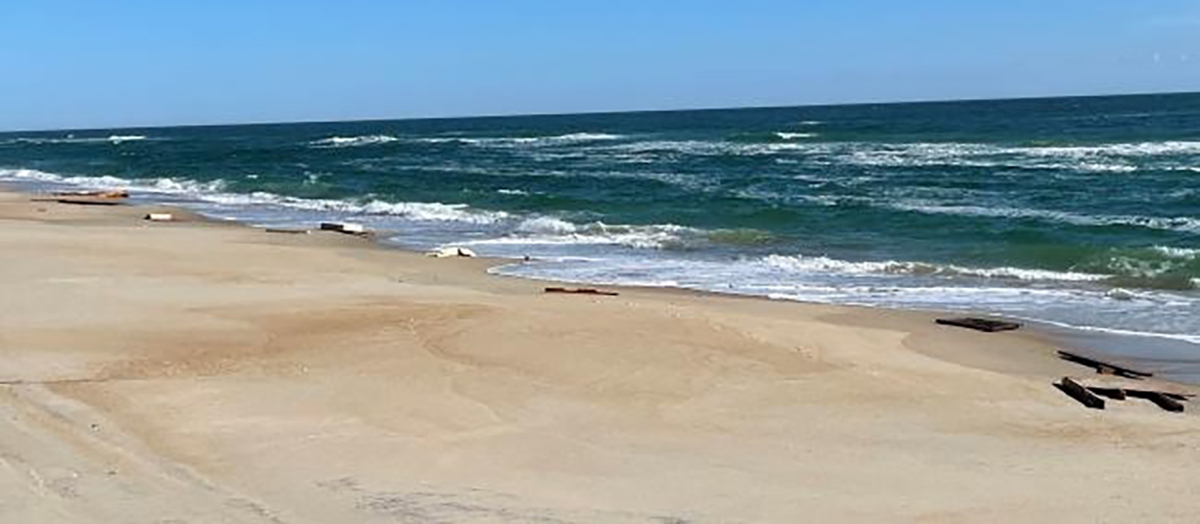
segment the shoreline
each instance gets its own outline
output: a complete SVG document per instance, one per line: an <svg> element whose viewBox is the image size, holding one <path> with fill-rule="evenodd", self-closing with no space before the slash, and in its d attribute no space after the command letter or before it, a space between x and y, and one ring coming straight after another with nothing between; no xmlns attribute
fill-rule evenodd
<svg viewBox="0 0 1200 524"><path fill-rule="evenodd" d="M546 285L561 284L604 287L626 290L655 290L668 293L677 292L701 296L737 298L844 308L915 313L930 321L939 316L983 316L1022 323L1022 334L1032 334L1040 344L1057 345L1074 352L1121 361L1153 372L1167 380L1183 385L1200 386L1200 353L1200 345L1160 334L1115 332L1102 328L1090 328L1060 324L1044 320L973 310L946 310L934 308L912 308L883 305L863 305L810 301L788 298L776 298L763 295L668 286L648 286L617 284L599 284L570 280L558 280L502 274L491 270L522 263L518 258L476 257L484 266L483 271L491 277L516 279ZM191 216L193 220L201 219L214 224L234 225L255 229L254 225L238 220L223 219L206 215L182 204L155 202L153 198L138 196L131 205L180 210ZM389 242L385 240L392 232L383 229L383 235L371 239L372 247L422 255L426 253L397 242ZM32 195L37 194L29 189L9 183L0 183L0 190ZM1135 346L1137 350L1122 349Z"/></svg>
<svg viewBox="0 0 1200 524"><path fill-rule="evenodd" d="M1200 421L1192 410L1174 415L1144 401L1113 402L1107 411L1087 410L1050 386L1063 375L1091 377L1092 371L1055 358L1056 340L1034 329L992 334L936 326L935 313L796 302L677 289L620 287L617 298L542 294L543 281L489 274L494 259L437 259L333 232L285 236L177 210L183 222L147 223L140 216L169 206L73 206L30 201L29 194L0 192L0 352L9 364L0 379L0 460L0 520L78 522L186 520L236 522L790 522L807 518L830 522L893 521L912 522L1048 520L1086 523L1102 518L1189 522L1200 509L1188 483L1199 463ZM1152 379L1146 386L1181 387Z"/></svg>

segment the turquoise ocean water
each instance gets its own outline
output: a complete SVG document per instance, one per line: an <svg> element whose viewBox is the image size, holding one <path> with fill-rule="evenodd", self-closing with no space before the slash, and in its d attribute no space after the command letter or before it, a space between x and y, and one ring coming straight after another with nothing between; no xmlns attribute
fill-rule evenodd
<svg viewBox="0 0 1200 524"><path fill-rule="evenodd" d="M1200 95L1141 96L488 118L0 133L0 181L27 187L118 187L134 189L139 199L183 203L210 215L269 225L307 224L326 219L353 219L390 232L385 242L420 250L448 244L467 245L482 254L537 260L498 268L497 273L587 282L679 287L809 301L999 313L1105 333L1140 333L1185 344L1200 344Z"/></svg>

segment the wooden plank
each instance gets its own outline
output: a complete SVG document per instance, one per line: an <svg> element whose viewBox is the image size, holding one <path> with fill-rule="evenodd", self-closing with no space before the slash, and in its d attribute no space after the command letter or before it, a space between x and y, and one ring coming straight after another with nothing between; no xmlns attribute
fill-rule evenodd
<svg viewBox="0 0 1200 524"><path fill-rule="evenodd" d="M611 291L605 291L592 288L576 288L554 287L547 287L543 290L547 293L576 294L611 296L618 296L619 293Z"/></svg>
<svg viewBox="0 0 1200 524"><path fill-rule="evenodd" d="M1183 412L1185 408L1183 404L1174 398L1175 395L1157 391L1141 390L1131 389L1125 391L1130 397L1139 398L1151 401L1166 411L1175 412Z"/></svg>
<svg viewBox="0 0 1200 524"><path fill-rule="evenodd" d="M967 328L990 333L1004 331L1015 330L1020 328L1021 324L1014 322L969 317L964 317L960 318L942 318L936 319L936 324Z"/></svg>
<svg viewBox="0 0 1200 524"><path fill-rule="evenodd" d="M287 234L308 234L311 232L306 229L295 229L273 228L266 228L264 231L268 233Z"/></svg>
<svg viewBox="0 0 1200 524"><path fill-rule="evenodd" d="M37 202L53 202L61 204L99 206L114 206L125 205L121 202L113 199L109 199L88 197L70 198L57 197L53 198L34 198L30 201Z"/></svg>
<svg viewBox="0 0 1200 524"><path fill-rule="evenodd" d="M1069 396L1088 408L1101 410L1105 409L1105 400L1099 397L1074 380L1068 377L1063 377L1059 383L1054 384L1060 391Z"/></svg>
<svg viewBox="0 0 1200 524"><path fill-rule="evenodd" d="M1138 371L1122 366L1065 351L1059 350L1058 355L1061 359L1095 369L1098 373L1105 374L1109 374L1138 380L1154 376L1153 373Z"/></svg>
<svg viewBox="0 0 1200 524"><path fill-rule="evenodd" d="M124 190L84 190L82 191L57 191L50 194L59 197L84 197L107 198L112 198L116 199L129 197L129 193Z"/></svg>

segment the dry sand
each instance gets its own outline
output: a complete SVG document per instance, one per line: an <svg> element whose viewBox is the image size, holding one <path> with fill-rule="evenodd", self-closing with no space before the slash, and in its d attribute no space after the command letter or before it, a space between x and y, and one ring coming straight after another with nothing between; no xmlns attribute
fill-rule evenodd
<svg viewBox="0 0 1200 524"><path fill-rule="evenodd" d="M1144 401L1114 402L1108 411L1086 410L1049 385L1064 374L1087 376L1088 370L1054 359L1051 342L1030 331L990 335L933 325L930 314L797 304L669 291L624 289L620 297L546 296L537 282L488 276L486 259L437 260L375 246L367 240L329 233L287 235L195 220L179 223L143 223L144 208L74 206L30 201L28 195L0 194L0 523L187 523L936 522L1193 522L1200 520L1200 417L1166 413Z"/></svg>

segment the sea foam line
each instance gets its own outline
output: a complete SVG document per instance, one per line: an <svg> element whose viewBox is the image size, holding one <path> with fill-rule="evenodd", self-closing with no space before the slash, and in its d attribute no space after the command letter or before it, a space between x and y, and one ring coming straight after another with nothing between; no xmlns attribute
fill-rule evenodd
<svg viewBox="0 0 1200 524"><path fill-rule="evenodd" d="M1200 232L1200 218L1184 217L1152 217L1129 215L1087 215L1069 212L1029 208L989 207L970 205L951 205L910 201L908 202L891 202L884 205L893 209L920 213L965 216L1036 219L1067 223L1080 226L1125 226L1193 233Z"/></svg>
<svg viewBox="0 0 1200 524"><path fill-rule="evenodd" d="M236 193L224 191L226 184L225 180L202 181L180 178L127 179L109 176L96 177L80 176L66 176L29 169L0 169L0 180L40 183L99 189L121 189L150 194L175 195L205 203L230 206L267 206L355 215L380 215L397 216L417 221L437 221L479 224L494 224L509 217L505 212L474 209L465 204L450 204L434 202L389 202L376 199L366 200L308 199L266 192Z"/></svg>

